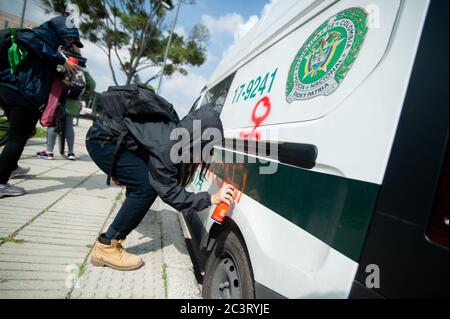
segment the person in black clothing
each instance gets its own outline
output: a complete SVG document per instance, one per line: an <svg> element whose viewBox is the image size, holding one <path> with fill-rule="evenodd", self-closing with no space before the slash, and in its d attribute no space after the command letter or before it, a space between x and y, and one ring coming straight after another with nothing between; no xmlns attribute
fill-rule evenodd
<svg viewBox="0 0 450 319"><path fill-rule="evenodd" d="M134 118L126 117L119 120L107 115L93 125L87 134L86 143L87 149L91 157L98 166L118 184L126 186L126 199L106 233L99 235L91 256L91 263L96 266L107 266L119 270L133 270L141 267L143 263L141 258L126 252L121 245L129 233L139 225L158 195L165 202L184 214L188 216L194 211L200 211L220 202L232 203L235 190L233 186L225 183L219 191L211 196L208 192L190 193L184 188L190 183L201 164L200 176L207 172L209 158L203 158L196 165L193 160L195 149L203 151L207 145L211 146L215 141L205 140L201 138L206 129L215 128L222 143L223 129L219 114L211 107L203 107L186 116L183 120L179 121L175 111L170 107L165 116L172 120L157 120L156 114L153 120L144 120L140 117ZM171 152L179 141L171 140L171 133L180 128L189 133L189 140L185 139L184 146L190 150L190 159L186 162L175 163L171 157ZM122 132L129 132L128 139L124 140L115 156L117 141ZM196 136L194 128L199 122L201 134ZM131 151L129 144L137 144L136 151ZM120 103L118 99L113 98L113 103Z"/></svg>
<svg viewBox="0 0 450 319"><path fill-rule="evenodd" d="M2 51L2 63L0 63L0 105L3 109L9 121L8 139L0 156L0 198L7 196L19 196L25 194L25 189L7 184L8 180L14 175L26 173L30 169L23 169L18 166L18 162L27 141L30 137L47 102L57 65L63 65L67 72L72 73L76 70L76 66L67 60L60 51L60 47L69 47L73 45L83 47L80 41L78 29L69 24L65 16L58 16L33 29L20 29L16 31L16 43L25 48L28 54L18 69L12 72L11 67L5 60L4 56L7 52ZM5 38L9 36L9 29L1 31L0 38Z"/></svg>

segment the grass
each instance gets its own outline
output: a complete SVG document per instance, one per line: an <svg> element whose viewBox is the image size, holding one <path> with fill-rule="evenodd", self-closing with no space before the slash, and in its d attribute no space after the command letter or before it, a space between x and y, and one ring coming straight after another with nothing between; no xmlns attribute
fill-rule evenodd
<svg viewBox="0 0 450 319"><path fill-rule="evenodd" d="M118 201L120 201L122 197L122 189L116 196L115 200Z"/></svg>
<svg viewBox="0 0 450 319"><path fill-rule="evenodd" d="M0 117L0 138L6 136L9 125L7 121L6 117Z"/></svg>
<svg viewBox="0 0 450 319"><path fill-rule="evenodd" d="M162 268L163 272L162 273L162 277L164 285L165 297L167 300L168 296L168 284L167 271L168 265L165 263L163 263Z"/></svg>
<svg viewBox="0 0 450 319"><path fill-rule="evenodd" d="M77 264L77 268L73 271L77 276L79 279L86 271L87 267L85 263L79 263L81 264Z"/></svg>
<svg viewBox="0 0 450 319"><path fill-rule="evenodd" d="M46 138L47 136L47 129L39 127L37 127L36 130L36 132L34 136L36 138Z"/></svg>
<svg viewBox="0 0 450 319"><path fill-rule="evenodd" d="M21 244L25 243L25 240L16 239L12 238L14 237L10 235L5 237L0 237L0 242L4 243L11 242L9 243Z"/></svg>
<svg viewBox="0 0 450 319"><path fill-rule="evenodd" d="M2 137L6 135L7 133L7 129L9 125L7 120L6 117L0 117L0 137ZM36 127L36 132L34 136L36 138L46 138L47 136L47 129L42 127Z"/></svg>

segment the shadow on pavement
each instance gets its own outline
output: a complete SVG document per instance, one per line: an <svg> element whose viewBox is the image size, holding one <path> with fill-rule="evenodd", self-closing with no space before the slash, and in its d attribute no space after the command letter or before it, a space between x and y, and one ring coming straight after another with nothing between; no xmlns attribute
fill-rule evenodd
<svg viewBox="0 0 450 319"><path fill-rule="evenodd" d="M81 183L85 180L90 177L89 182L81 185L78 185L77 188L82 188L88 190L101 190L110 188L110 186L106 185L106 177L102 175L98 175L90 176L92 175L80 176L71 176L69 175L65 177L44 177L38 176L35 178L33 178L33 181L57 181L63 184L49 186L37 189L27 191L27 194L38 194L64 190L65 189L74 189L74 184L76 185Z"/></svg>
<svg viewBox="0 0 450 319"><path fill-rule="evenodd" d="M139 235L140 239L148 238L150 241L127 248L127 251L134 254L144 254L173 245L178 252L183 255L189 256L189 253L186 248L186 244L181 234L181 230L179 225L177 212L164 209L160 211L149 210L145 218L135 230ZM176 234L171 235L165 234L163 241L162 236L162 231L164 230L161 224L162 222L163 214L166 214L165 218L172 222L174 227L180 228L172 231ZM156 231L149 226L149 223L155 223L160 229ZM155 234L160 234L160 238L154 238ZM179 236L174 232L179 232ZM176 240L178 236L180 240ZM161 217L157 216L161 214ZM165 229L166 232L169 229Z"/></svg>

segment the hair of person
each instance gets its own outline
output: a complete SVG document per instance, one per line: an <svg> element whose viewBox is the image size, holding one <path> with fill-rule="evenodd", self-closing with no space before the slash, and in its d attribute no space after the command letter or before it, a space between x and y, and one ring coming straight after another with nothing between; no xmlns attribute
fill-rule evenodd
<svg viewBox="0 0 450 319"><path fill-rule="evenodd" d="M179 164L177 178L178 176L178 184L184 187L188 186L194 179L194 178L199 166L201 165L200 175L200 180L204 179L208 170L210 166L210 164L205 162L199 163L186 163L182 162Z"/></svg>
<svg viewBox="0 0 450 319"><path fill-rule="evenodd" d="M201 164L201 167L199 177L200 180L203 181L208 171L211 164L213 157L214 147L209 155L203 154L203 150L205 146L213 141L213 138L206 140L202 141L202 155L207 157L202 159L201 163L196 163L193 159L193 152L194 152L192 143L190 146L190 162L186 163L182 162L178 164L178 173L177 171L178 184L184 187L188 186L194 179L196 172ZM224 141L223 136L223 128L222 130L222 140L219 144L223 145Z"/></svg>

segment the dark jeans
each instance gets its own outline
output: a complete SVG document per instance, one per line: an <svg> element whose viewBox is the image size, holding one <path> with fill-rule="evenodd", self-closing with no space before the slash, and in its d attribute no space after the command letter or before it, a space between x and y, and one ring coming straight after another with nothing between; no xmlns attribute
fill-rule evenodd
<svg viewBox="0 0 450 319"><path fill-rule="evenodd" d="M134 229L138 226L150 208L157 196L156 192L149 182L147 163L144 159L125 149L121 148L117 154L116 164L111 176L126 187L126 199L105 235L106 239L124 239ZM95 123L90 129L87 135L86 142L87 149L92 159L103 172L110 174L113 155L116 146L115 139L109 137L99 123Z"/></svg>
<svg viewBox="0 0 450 319"><path fill-rule="evenodd" d="M4 110L9 122L8 138L1 154L0 155L0 184L6 184L8 181L12 171L17 169L19 160L22 154L27 141L30 138L33 131L36 126L40 114L38 110L35 106L31 105L17 92L8 88L0 87L0 105Z"/></svg>

